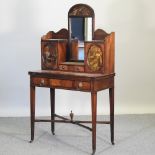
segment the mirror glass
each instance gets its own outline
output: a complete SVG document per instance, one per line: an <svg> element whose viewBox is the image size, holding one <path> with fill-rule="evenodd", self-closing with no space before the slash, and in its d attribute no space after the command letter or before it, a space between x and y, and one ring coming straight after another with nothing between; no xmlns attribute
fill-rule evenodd
<svg viewBox="0 0 155 155"><path fill-rule="evenodd" d="M84 61L84 41L91 41L92 39L92 17L71 17L69 18L70 30L70 41L71 59L69 60L74 61Z"/></svg>

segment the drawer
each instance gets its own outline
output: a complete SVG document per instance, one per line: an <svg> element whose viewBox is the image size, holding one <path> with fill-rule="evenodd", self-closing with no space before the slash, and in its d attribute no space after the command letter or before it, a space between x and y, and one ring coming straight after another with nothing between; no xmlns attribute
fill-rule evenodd
<svg viewBox="0 0 155 155"><path fill-rule="evenodd" d="M72 88L73 86L73 81L69 80L63 80L55 79L51 79L50 82L50 86L54 87L67 88Z"/></svg>
<svg viewBox="0 0 155 155"><path fill-rule="evenodd" d="M32 84L37 85L35 86L45 87L49 87L49 79L47 78L32 78Z"/></svg>
<svg viewBox="0 0 155 155"><path fill-rule="evenodd" d="M36 86L43 87L52 87L56 88L69 89L81 90L82 92L82 90L86 91L91 90L91 84L89 82L81 81L67 80L55 79L41 78L35 77L33 78L32 79L32 84Z"/></svg>
<svg viewBox="0 0 155 155"><path fill-rule="evenodd" d="M75 81L75 88L78 90L90 90L91 88L91 86L89 82L79 81Z"/></svg>
<svg viewBox="0 0 155 155"><path fill-rule="evenodd" d="M84 72L84 66L79 66L65 65L61 65L60 64L59 69L65 71L80 72Z"/></svg>

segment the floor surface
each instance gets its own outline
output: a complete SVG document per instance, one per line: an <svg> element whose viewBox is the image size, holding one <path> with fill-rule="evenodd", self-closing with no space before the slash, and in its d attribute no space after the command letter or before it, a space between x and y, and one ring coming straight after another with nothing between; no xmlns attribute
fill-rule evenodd
<svg viewBox="0 0 155 155"><path fill-rule="evenodd" d="M50 131L50 123L36 123L35 130L35 139L33 143L29 143L30 137L30 125L29 118L0 118L0 155L91 155L91 132L88 130L80 127L76 125L68 124L64 124L56 123L56 134L57 135L53 136ZM115 118L115 144L113 147L110 142L110 130L109 125L97 125L97 146L96 155L155 155L155 115L116 115ZM86 120L90 120L90 116L79 116L74 119ZM110 118L107 116L99 116L97 120L107 120Z"/></svg>

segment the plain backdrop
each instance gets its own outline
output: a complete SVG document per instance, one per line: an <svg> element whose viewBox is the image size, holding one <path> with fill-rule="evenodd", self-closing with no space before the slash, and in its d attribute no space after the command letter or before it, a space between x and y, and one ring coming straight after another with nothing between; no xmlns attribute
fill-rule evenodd
<svg viewBox="0 0 155 155"><path fill-rule="evenodd" d="M116 34L116 42L115 59L116 63L115 68L116 72L115 87L115 113L118 114L151 113L155 113L155 31L155 1L153 0L0 0L0 116L29 116L29 80L28 71L33 70L37 70L41 68L40 47L40 42L41 36L52 30L57 31L63 28L67 28L67 14L70 7L75 4L80 3L85 3L91 6L95 10L96 29L101 28L108 32L114 31ZM87 93L63 90L56 90L56 113L64 115L68 115L72 109L75 115L87 115L91 114L90 94ZM49 89L45 88L37 88L36 95L36 114L39 116L50 115ZM108 91L106 90L98 93L98 114L109 114L109 102Z"/></svg>

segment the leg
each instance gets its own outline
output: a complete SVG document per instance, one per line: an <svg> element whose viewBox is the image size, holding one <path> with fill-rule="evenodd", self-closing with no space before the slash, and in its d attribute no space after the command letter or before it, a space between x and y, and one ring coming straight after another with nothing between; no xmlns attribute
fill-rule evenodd
<svg viewBox="0 0 155 155"><path fill-rule="evenodd" d="M110 107L110 123L111 137L111 142L114 146L114 87L112 88L110 88L109 91Z"/></svg>
<svg viewBox="0 0 155 155"><path fill-rule="evenodd" d="M35 123L34 125L35 117L35 86L30 86L30 108L31 122L31 137L30 144L34 139L34 127Z"/></svg>
<svg viewBox="0 0 155 155"><path fill-rule="evenodd" d="M95 153L96 149L96 122L97 108L97 92L91 92L91 99L92 113L92 143L93 155Z"/></svg>
<svg viewBox="0 0 155 155"><path fill-rule="evenodd" d="M51 120L54 120L56 118L54 117L55 111L55 89L51 88L50 89L50 95L51 109ZM55 133L54 134L55 129L55 125L54 122L51 122L51 129L53 136Z"/></svg>

